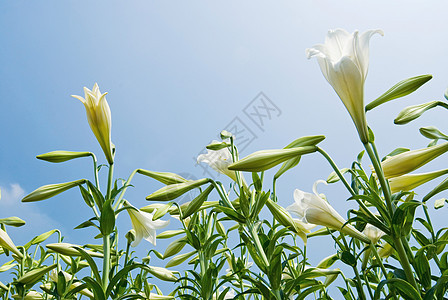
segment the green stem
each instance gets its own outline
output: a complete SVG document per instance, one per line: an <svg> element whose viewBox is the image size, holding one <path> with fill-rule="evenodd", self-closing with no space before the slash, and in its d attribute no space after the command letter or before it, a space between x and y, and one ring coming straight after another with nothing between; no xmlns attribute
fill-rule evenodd
<svg viewBox="0 0 448 300"><path fill-rule="evenodd" d="M367 152L375 170L378 179L382 188L386 203L390 216L394 216L393 215L396 209L392 202L391 196L390 187L385 177L380 163L377 155L369 143L365 143L364 146ZM409 260L403 246L402 240L392 231L391 235L390 235L394 243L397 253L399 257L401 266L402 266L405 273L408 281L417 291L419 289L415 280ZM393 225L391 229L393 230Z"/></svg>
<svg viewBox="0 0 448 300"><path fill-rule="evenodd" d="M92 153L91 154L93 160L94 170L94 172L95 184L98 189L99 191L100 189L99 181L98 177L98 173L97 162L96 156Z"/></svg>
<svg viewBox="0 0 448 300"><path fill-rule="evenodd" d="M256 233L255 228L254 224L247 224L247 226L249 230L249 232L253 240L255 247L260 255L262 260L266 267L270 266L269 262L268 258L267 258L263 248L260 241L257 232Z"/></svg>
<svg viewBox="0 0 448 300"><path fill-rule="evenodd" d="M357 277L356 283L357 281L357 287L359 294L359 299L366 299L366 297L363 289L362 286L361 278L357 269L356 266L352 266L353 269L355 273L356 279Z"/></svg>
<svg viewBox="0 0 448 300"><path fill-rule="evenodd" d="M113 208L115 210L121 206L122 202L122 200L127 189L130 183L134 176L139 170L140 169L135 169L130 175L124 184L124 187L122 191Z"/></svg>
<svg viewBox="0 0 448 300"><path fill-rule="evenodd" d="M60 266L60 257L59 253L56 253L56 258L57 268L57 272L58 274L61 269ZM60 231L58 230L55 231L58 233L58 243L61 243L62 241L62 235Z"/></svg>
<svg viewBox="0 0 448 300"><path fill-rule="evenodd" d="M388 183L384 175L381 165L370 144L366 143L364 146L366 150L373 165L376 174L382 188L383 193L385 198L386 204L388 208L389 214L392 216L395 211L395 209L392 204L390 188Z"/></svg>
<svg viewBox="0 0 448 300"><path fill-rule="evenodd" d="M392 236L393 241L395 246L395 249L400 259L400 262L406 275L406 277L411 285L418 291L419 290L413 273L410 264L409 260L404 248L402 241L399 237L396 237Z"/></svg>
<svg viewBox="0 0 448 300"><path fill-rule="evenodd" d="M351 195L355 197L356 194L344 177L335 163L332 159L322 148L318 147L317 146L317 151L323 155L329 163ZM355 200L360 206L364 213L368 214L371 218L380 223L382 223L367 207L364 202L359 199L354 198L356 199Z"/></svg>
<svg viewBox="0 0 448 300"><path fill-rule="evenodd" d="M110 270L110 253L111 255L110 234L103 236L103 256L104 254L103 263L103 273L102 284L103 290L106 290L108 285L109 276ZM110 199L112 186L114 165L110 163L109 168L108 181L107 186L106 201Z"/></svg>
<svg viewBox="0 0 448 300"><path fill-rule="evenodd" d="M352 196L356 195L356 194L353 190L349 184L343 176L339 169L336 165L332 159L322 148L318 147L317 146L317 151L323 155L329 163L336 173L340 179L343 183L346 188Z"/></svg>

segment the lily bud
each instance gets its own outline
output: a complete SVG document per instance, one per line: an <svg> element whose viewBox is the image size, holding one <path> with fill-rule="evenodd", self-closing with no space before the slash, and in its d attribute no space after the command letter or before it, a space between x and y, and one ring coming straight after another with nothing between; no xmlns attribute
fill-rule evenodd
<svg viewBox="0 0 448 300"><path fill-rule="evenodd" d="M35 157L38 159L54 163L58 163L63 162L77 158L90 156L93 154L90 152L83 152L63 151L53 151L44 154L38 155Z"/></svg>
<svg viewBox="0 0 448 300"><path fill-rule="evenodd" d="M315 152L318 148L314 146L305 146L303 147L299 147L286 149L264 150L255 152L240 160L228 166L228 170L233 170L253 172L259 172L267 170L281 163L290 159L301 155Z"/></svg>
<svg viewBox="0 0 448 300"><path fill-rule="evenodd" d="M46 185L39 188L35 190L26 196L20 201L24 202L31 202L44 200L55 196L67 190L85 183L86 181L85 179L81 179L75 181L63 183Z"/></svg>
<svg viewBox="0 0 448 300"><path fill-rule="evenodd" d="M146 197L146 200L155 201L169 201L177 198L190 190L205 184L209 182L209 179L203 178L205 179L201 179L194 181L190 181L182 183L168 185L158 190L150 195Z"/></svg>
<svg viewBox="0 0 448 300"><path fill-rule="evenodd" d="M141 169L137 169L137 173L150 177L164 184L168 185L187 182L188 180L175 173L163 172L157 172Z"/></svg>
<svg viewBox="0 0 448 300"><path fill-rule="evenodd" d="M33 284L37 282L40 278L53 269L56 268L57 264L54 264L46 267L42 267L35 269L34 269L28 272L17 280L17 283L20 283L25 285L29 284Z"/></svg>
<svg viewBox="0 0 448 300"><path fill-rule="evenodd" d="M12 252L22 259L23 255L19 250L18 250L9 236L5 231L0 228L0 246Z"/></svg>
<svg viewBox="0 0 448 300"><path fill-rule="evenodd" d="M448 169L444 169L446 170L441 170L433 172L417 174L408 174L396 177L389 179L389 183L392 194L401 191L410 191L419 186L438 177L448 173Z"/></svg>
<svg viewBox="0 0 448 300"><path fill-rule="evenodd" d="M367 75L369 62L369 42L371 37L376 33L383 35L383 31L379 30L370 30L359 35L358 30L351 34L342 29L337 29L328 31L324 44L320 44L306 50L306 54L308 58L317 57L322 73L332 86L342 101L350 115L355 125L362 143L368 143L368 132L364 104L364 84Z"/></svg>
<svg viewBox="0 0 448 300"><path fill-rule="evenodd" d="M309 224L306 224L297 219L293 219L289 212L281 206L274 202L270 199L267 199L266 205L271 212L275 219L282 225L293 230L297 234L301 237L306 245L307 241L306 233L309 233L311 228L315 226L308 227Z"/></svg>
<svg viewBox="0 0 448 300"><path fill-rule="evenodd" d="M40 300L44 299L42 293L40 293L36 291L29 291L23 298L17 294L13 295L12 296L13 299L32 300Z"/></svg>
<svg viewBox="0 0 448 300"><path fill-rule="evenodd" d="M446 107L447 107L447 104L443 102L439 101L431 101L431 102L410 106L402 110L394 120L394 123L400 125L406 124L419 117L426 111L440 105Z"/></svg>
<svg viewBox="0 0 448 300"><path fill-rule="evenodd" d="M421 149L414 150L408 151L402 153L388 158L381 163L384 175L388 179L406 174L411 172L419 168L447 151L448 151L448 142L445 143Z"/></svg>
<svg viewBox="0 0 448 300"><path fill-rule="evenodd" d="M47 244L46 246L47 248L52 250L55 252L64 255L77 257L75 256L81 256L80 252L74 247L82 248L81 246L73 244L65 243L54 243L52 244ZM104 256L100 253L99 253L87 250L83 250L86 252L91 256L94 257L98 257L102 258Z"/></svg>
<svg viewBox="0 0 448 300"><path fill-rule="evenodd" d="M101 94L98 86L96 82L92 90L84 87L85 96L84 98L74 95L71 96L81 101L84 105L86 109L87 118L91 129L103 150L104 153L109 164L113 164L113 158L111 138L111 113L110 108L106 100L105 95L108 93Z"/></svg>
<svg viewBox="0 0 448 300"><path fill-rule="evenodd" d="M134 229L132 229L128 231L125 235L125 237L128 241L128 243L131 243L135 241L136 237L136 233Z"/></svg>
<svg viewBox="0 0 448 300"><path fill-rule="evenodd" d="M177 277L174 274L174 273L167 269L161 267L157 267L149 266L148 268L149 273L161 280L166 281L173 281L171 282L177 281Z"/></svg>

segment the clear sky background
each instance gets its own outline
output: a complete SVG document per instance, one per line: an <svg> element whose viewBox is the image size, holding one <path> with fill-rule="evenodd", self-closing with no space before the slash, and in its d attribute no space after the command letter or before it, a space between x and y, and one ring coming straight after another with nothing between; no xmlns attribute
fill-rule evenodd
<svg viewBox="0 0 448 300"><path fill-rule="evenodd" d="M433 125L446 132L446 113L437 108L406 126L394 126L393 120L401 109L409 105L441 99L448 84L448 55L446 5L443 1L152 1L0 1L0 187L2 191L0 218L15 215L27 220L27 226L9 231L18 245L22 244L38 234L54 228L61 229L68 242L79 244L94 243L89 231L72 229L92 215L75 189L40 203L20 203L21 197L42 185L92 177L91 160L82 159L61 164L50 164L35 159L35 155L55 150L94 151L103 163L105 158L87 123L84 106L70 95L83 95L83 86L90 88L97 82L102 92L109 92L107 99L112 111L112 140L117 148L115 175L124 179L136 168L174 172L198 178L204 176L193 158L230 123L237 118L257 136L242 152L242 156L261 149L281 148L300 136L321 134L328 137L321 145L341 167L348 167L362 149L352 122L336 94L323 77L316 61L306 59L304 49L323 42L328 29L343 28L351 32L355 30L384 29L385 37L377 35L371 39L369 74L365 86L366 103L374 99L401 79L423 74L434 74L434 79L412 95L381 106L368 114L368 121L375 133L380 154L384 155L397 147L422 148L429 142L417 132L419 127ZM323 158L315 154L303 158L300 165L283 176L278 183L279 202L285 207L293 201L292 195L295 188L311 192L313 182L327 177L331 170ZM243 111L260 92L264 93L279 109L259 128ZM138 208L147 205L145 197L162 186L149 179L136 176L126 198ZM319 188L341 214L354 205L345 201L349 196L339 184ZM332 242L315 239L308 244L316 255L310 258L315 264L324 256L332 253ZM127 213L119 215L119 229L123 235L131 228ZM432 214L438 226L446 226L446 208ZM433 161L425 170L445 169L446 156ZM144 240L138 250L143 252L153 247ZM268 172L265 178L268 186L273 172ZM181 225L173 219L171 229ZM160 242L160 252L167 245ZM221 175L220 180L229 181Z"/></svg>

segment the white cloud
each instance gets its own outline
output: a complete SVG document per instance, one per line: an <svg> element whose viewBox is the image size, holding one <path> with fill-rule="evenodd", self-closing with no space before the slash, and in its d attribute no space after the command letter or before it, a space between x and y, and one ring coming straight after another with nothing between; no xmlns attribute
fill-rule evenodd
<svg viewBox="0 0 448 300"><path fill-rule="evenodd" d="M0 205L5 205L9 206L14 204L20 202L21 198L25 195L25 191L22 188L18 183L12 183L14 184L10 184L10 188L9 189L2 186L0 186L1 197L0 198Z"/></svg>
<svg viewBox="0 0 448 300"><path fill-rule="evenodd" d="M24 220L27 223L22 227L16 228L8 227L8 232L11 232L13 240L19 245L28 241L35 236L49 230L59 228L62 226L47 214L41 211L36 204L23 205L20 200L25 196L26 192L20 185L19 183L13 183L8 185L0 185L1 196L0 201L0 218L4 218L14 216L18 217Z"/></svg>

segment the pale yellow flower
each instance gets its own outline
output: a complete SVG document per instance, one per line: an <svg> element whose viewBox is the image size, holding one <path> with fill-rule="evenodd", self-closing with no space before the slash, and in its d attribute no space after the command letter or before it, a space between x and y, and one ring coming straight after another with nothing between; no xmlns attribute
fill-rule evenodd
<svg viewBox="0 0 448 300"><path fill-rule="evenodd" d="M368 134L364 103L364 83L368 72L369 60L369 42L372 35L376 33L383 35L383 31L379 30L370 30L359 35L358 30L351 34L342 29L335 29L328 32L324 44L320 44L306 50L306 54L308 58L317 57L322 72L326 79L332 86L344 104L350 115L356 127L362 142L367 144L368 140Z"/></svg>
<svg viewBox="0 0 448 300"><path fill-rule="evenodd" d="M90 126L105 154L107 161L111 164L114 162L113 158L111 138L111 113L110 108L106 100L105 95L108 93L101 94L98 86L96 82L92 90L84 87L85 96L84 98L74 95L71 96L81 101L84 105L86 109L87 118Z"/></svg>

